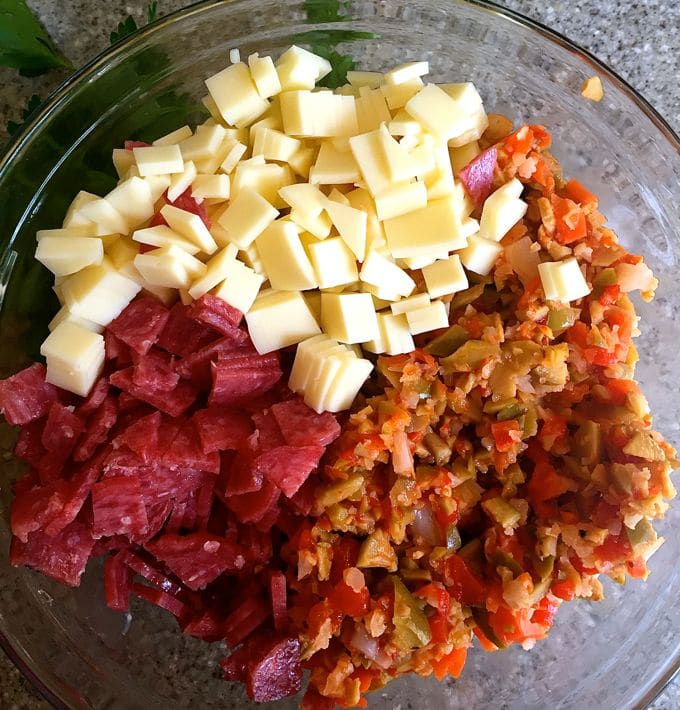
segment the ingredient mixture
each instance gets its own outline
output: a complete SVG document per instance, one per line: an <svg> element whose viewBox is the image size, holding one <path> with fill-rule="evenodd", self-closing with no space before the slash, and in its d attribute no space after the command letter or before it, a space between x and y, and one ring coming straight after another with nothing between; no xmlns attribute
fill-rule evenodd
<svg viewBox="0 0 680 710"><path fill-rule="evenodd" d="M37 259L53 272L60 306L41 351L47 364L36 363L0 382L0 407L8 423L20 427L14 455L28 464L11 505L12 564L28 566L77 587L91 557L104 556L106 604L122 613L135 595L169 611L185 634L228 645L223 677L244 683L253 701L277 700L300 691L304 668L311 673L302 706L311 710L366 705L365 695L404 673L458 677L474 642L491 652L517 643L528 649L547 635L562 601L603 598L602 574L619 582L648 576L646 561L662 542L652 527L675 494L669 475L676 453L653 429L648 404L635 382L637 319L629 293L652 299L657 282L641 258L624 250L598 210L598 198L576 180L564 178L542 125L513 126L507 118L487 113L473 84L426 84L427 62L409 63L386 73L348 72L349 83L334 91L314 89L331 68L326 60L293 46L276 61L253 54L209 78L204 104L212 116L194 130L186 125L150 144L132 141L112 153L120 184L105 197L78 192L60 228L38 232Z"/></svg>

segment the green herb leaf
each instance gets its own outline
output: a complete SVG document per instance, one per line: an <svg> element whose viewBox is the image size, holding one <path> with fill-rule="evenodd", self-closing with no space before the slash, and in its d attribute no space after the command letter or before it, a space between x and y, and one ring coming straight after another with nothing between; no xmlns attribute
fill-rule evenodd
<svg viewBox="0 0 680 710"><path fill-rule="evenodd" d="M111 44L115 44L133 33L138 29L137 23L131 15L130 15L124 20L118 23L117 29L110 34L110 40Z"/></svg>
<svg viewBox="0 0 680 710"><path fill-rule="evenodd" d="M38 95L34 94L29 99L21 114L22 119L21 122L17 122L10 120L7 125L7 132L10 136L14 135L22 125L42 102L42 100Z"/></svg>
<svg viewBox="0 0 680 710"><path fill-rule="evenodd" d="M35 76L54 68L72 68L71 64L56 48L50 38L26 4L25 0L0 0L0 65L17 68L23 76Z"/></svg>
<svg viewBox="0 0 680 710"><path fill-rule="evenodd" d="M148 23L152 23L157 19L158 13L158 4L157 0L155 0L149 5L147 15L148 19Z"/></svg>

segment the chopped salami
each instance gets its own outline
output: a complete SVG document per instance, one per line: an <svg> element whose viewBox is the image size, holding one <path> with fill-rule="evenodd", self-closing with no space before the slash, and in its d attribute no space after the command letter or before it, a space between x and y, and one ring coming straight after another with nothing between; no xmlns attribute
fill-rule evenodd
<svg viewBox="0 0 680 710"><path fill-rule="evenodd" d="M308 446L300 447L282 446L262 453L258 456L256 464L258 469L263 473L265 479L273 483L289 498L293 496L306 480L309 475L318 464L325 450L323 446Z"/></svg>
<svg viewBox="0 0 680 710"><path fill-rule="evenodd" d="M58 391L55 386L45 381L46 371L44 365L38 363L34 364L4 380L0 380L0 413L4 414L6 420L13 425L25 424L46 415L52 404L58 400Z"/></svg>
<svg viewBox="0 0 680 710"><path fill-rule="evenodd" d="M256 427L257 439L257 445L260 451L266 451L284 445L286 442L277 420L274 416L271 409L266 409L259 412L254 413L251 417Z"/></svg>
<svg viewBox="0 0 680 710"><path fill-rule="evenodd" d="M60 582L73 587L78 586L94 545L94 540L88 527L77 521L73 521L55 536L47 536L44 532L37 530L29 535L26 541L21 541L18 537L12 540L10 551L10 561L13 566L26 565L35 569Z"/></svg>
<svg viewBox="0 0 680 710"><path fill-rule="evenodd" d="M181 193L171 204L179 209L198 215L204 223L207 228L210 229L211 223L204 205L196 200L192 194L191 188L188 188L185 192ZM167 197L167 192L165 196Z"/></svg>
<svg viewBox="0 0 680 710"><path fill-rule="evenodd" d="M275 570L270 573L269 578L269 584L270 596L274 626L277 631L284 631L288 621L287 610L287 587L285 575L280 570Z"/></svg>
<svg viewBox="0 0 680 710"><path fill-rule="evenodd" d="M162 417L161 412L155 411L147 416L134 420L118 435L114 441L114 446L125 446L140 457L145 462L150 460L152 456L157 457L158 453L159 430L161 425Z"/></svg>
<svg viewBox="0 0 680 710"><path fill-rule="evenodd" d="M41 443L46 451L60 456L64 454L68 455L73 448L76 440L83 428L83 421L69 408L64 406L58 402L53 402L50 407L41 438Z"/></svg>
<svg viewBox="0 0 680 710"><path fill-rule="evenodd" d="M224 364L219 363L212 363L212 387L209 399L209 406L217 405L226 406L238 403L245 398L258 395L266 392L282 377L282 372L279 368L273 369L248 368L236 369L231 368L228 363Z"/></svg>
<svg viewBox="0 0 680 710"><path fill-rule="evenodd" d="M246 331L239 329L243 335L234 338L235 330L239 325L243 317L243 313L230 305L222 299L209 293L206 293L190 305L187 312L189 317L206 324L228 337L232 337L239 342L244 342L247 337Z"/></svg>
<svg viewBox="0 0 680 710"><path fill-rule="evenodd" d="M171 534L165 535L147 544L145 548L160 560L192 590L202 589L225 571L237 571L245 567L245 556L239 545L205 532L198 532L183 536Z"/></svg>
<svg viewBox="0 0 680 710"><path fill-rule="evenodd" d="M209 389L211 385L211 362L215 361L223 354L234 351L249 354L255 350L249 346L236 342L232 338L222 337L197 350L177 363L176 370L182 377L189 380L201 389Z"/></svg>
<svg viewBox="0 0 680 710"><path fill-rule="evenodd" d="M252 427L247 417L237 412L215 407L200 410L193 415L193 421L199 436L202 448L205 453L223 450L235 450L242 446L245 440L252 432Z"/></svg>
<svg viewBox="0 0 680 710"><path fill-rule="evenodd" d="M108 325L108 329L120 340L126 344L137 353L144 354L148 352L152 345L156 343L168 320L170 312L157 298L146 296L134 300Z"/></svg>
<svg viewBox="0 0 680 710"><path fill-rule="evenodd" d="M264 478L263 473L256 467L256 457L255 453L243 451L238 453L230 464L227 481L226 494L231 496L258 491L262 486Z"/></svg>
<svg viewBox="0 0 680 710"><path fill-rule="evenodd" d="M133 574L132 569L123 562L119 554L106 558L104 565L104 587L107 606L111 609L117 611L127 611L129 607L129 599L132 588Z"/></svg>
<svg viewBox="0 0 680 710"><path fill-rule="evenodd" d="M141 386L133 382L133 367L113 373L109 379L111 384L139 399L150 404L166 414L176 417L184 413L194 402L198 394L196 388L188 382L180 381L175 388L169 391L158 390L150 386Z"/></svg>
<svg viewBox="0 0 680 710"><path fill-rule="evenodd" d="M182 357L190 355L215 340L219 337L211 327L188 317L185 306L178 302L171 309L165 326L158 339L158 346L169 352Z"/></svg>
<svg viewBox="0 0 680 710"><path fill-rule="evenodd" d="M170 446L162 456L162 465L169 467L179 469L189 468L217 474L220 469L220 459L217 450L206 454L202 447L198 430L192 421L186 421L180 430Z"/></svg>
<svg viewBox="0 0 680 710"><path fill-rule="evenodd" d="M35 467L39 465L46 452L42 444L42 434L44 426L44 420L43 419L30 422L22 426L16 443L14 452L15 456Z"/></svg>
<svg viewBox="0 0 680 710"><path fill-rule="evenodd" d="M187 612L187 607L183 602L172 595L160 589L154 589L138 583L133 583L131 590L137 596L148 601L162 609L169 612L178 618L184 617Z"/></svg>
<svg viewBox="0 0 680 710"><path fill-rule="evenodd" d="M233 647L239 644L251 634L269 618L271 612L267 604L258 596L248 596L225 620L225 637L229 645Z"/></svg>
<svg viewBox="0 0 680 710"><path fill-rule="evenodd" d="M480 207L490 193L492 188L494 173L497 161L497 149L494 147L490 147L474 158L464 167L460 171L458 176L476 207Z"/></svg>
<svg viewBox="0 0 680 710"><path fill-rule="evenodd" d="M124 367L128 365L132 362L131 350L123 341L119 339L110 331L106 330L104 334L105 350L105 357L107 361L115 361L116 366L120 367Z"/></svg>
<svg viewBox="0 0 680 710"><path fill-rule="evenodd" d="M97 380L86 399L76 407L75 413L84 420L92 414L100 407L110 390L110 386L106 377L102 377Z"/></svg>
<svg viewBox="0 0 680 710"><path fill-rule="evenodd" d="M146 354L139 356L133 356L133 364L132 379L135 386L152 390L158 392L167 392L173 390L179 382L179 375L175 369L173 356L158 349L152 349Z"/></svg>
<svg viewBox="0 0 680 710"><path fill-rule="evenodd" d="M115 397L108 395L104 400L100 406L88 422L87 428L77 445L73 455L74 460L80 462L89 459L95 452L98 446L106 441L108 437L108 433L116 422L118 414L118 410L117 401Z"/></svg>
<svg viewBox="0 0 680 710"><path fill-rule="evenodd" d="M170 594L177 595L183 591L183 586L179 583L171 579L165 572L160 569L161 565L157 562L150 562L140 555L130 550L125 550L120 553L120 560L137 574L159 589L163 589Z"/></svg>
<svg viewBox="0 0 680 710"><path fill-rule="evenodd" d="M292 446L308 446L312 445L327 446L335 440L340 435L340 426L332 413L326 412L319 414L305 404L301 398L297 397L289 400L272 405L271 410L287 443Z"/></svg>
<svg viewBox="0 0 680 710"><path fill-rule="evenodd" d="M241 523L253 523L262 519L270 510L276 506L280 495L278 487L265 479L260 489L254 492L237 495L229 495L225 500L227 507L232 510Z"/></svg>
<svg viewBox="0 0 680 710"><path fill-rule="evenodd" d="M148 522L145 504L142 495L139 479L131 476L120 476L107 478L95 484L92 489L92 504L94 517L93 534L96 538L115 535L128 535L132 541L143 538L148 531Z"/></svg>

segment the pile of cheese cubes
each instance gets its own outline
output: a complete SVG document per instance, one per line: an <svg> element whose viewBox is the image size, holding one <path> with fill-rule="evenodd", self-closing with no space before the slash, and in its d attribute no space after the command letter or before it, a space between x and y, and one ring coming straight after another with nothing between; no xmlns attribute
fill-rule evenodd
<svg viewBox="0 0 680 710"><path fill-rule="evenodd" d="M113 161L121 179L118 186L104 198L81 191L72 203L61 229L38 232L37 258L56 274L55 290L63 306L50 326L52 331L43 347L50 381L80 394L86 393L99 373L104 356L100 332L142 288L169 304L179 295L185 304L210 291L244 312L253 343L261 354L300 343L291 384L316 410L347 408L372 369L362 350L393 355L414 349L413 335L448 326L447 296L468 287L466 270L488 274L502 249L499 241L526 211L518 180L509 181L486 200L479 222L471 217L473 206L456 173L480 152L477 142L488 124L480 96L472 84L425 84L428 62L409 63L385 73L349 72L347 84L334 92L314 87L332 68L326 60L294 45L276 61L254 54L209 78L204 103L212 117L192 131L187 125L147 146L113 150ZM160 200L165 191L170 203L187 190L206 207L212 225L209 230L198 216ZM147 226L158 206L167 226Z"/></svg>

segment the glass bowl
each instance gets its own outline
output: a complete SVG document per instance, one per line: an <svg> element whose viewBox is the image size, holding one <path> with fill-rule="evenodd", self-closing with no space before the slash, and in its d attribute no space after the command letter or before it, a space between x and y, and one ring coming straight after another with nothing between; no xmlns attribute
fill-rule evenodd
<svg viewBox="0 0 680 710"><path fill-rule="evenodd" d="M270 53L310 38L299 34L316 29L337 40L348 40L345 30L377 33L380 37L347 42L338 49L354 57L359 67L380 70L408 60L429 59L434 81L475 81L489 110L549 127L554 137L554 149L565 170L600 195L603 210L627 247L643 254L662 282L655 302L639 306L643 320L638 373L656 415L655 425L672 441L678 442L678 345L680 338L676 276L680 254L678 194L680 163L678 138L648 104L598 61L541 26L487 3L444 0L364 0L339 4L343 18L324 17L325 3L276 0L236 0L198 4L161 20L100 56L61 87L16 138L0 161L0 300L0 377L33 359L55 305L45 270L32 260L35 230L59 225L68 202L80 188L100 193L114 185L109 152L127 138L143 139L158 136L191 119L204 91L203 78L226 65L229 48ZM215 662L224 649L182 637L171 619L140 603L126 617L105 609L98 566L92 565L79 589L64 588L27 569L11 569L7 563L9 486L19 469L6 452L2 462L0 534L0 641L23 671L55 706L73 708L249 708L242 690L220 681ZM565 605L549 638L529 653L518 648L489 655L476 648L460 680L440 683L416 677L402 679L370 697L370 707L522 708L633 707L649 702L677 668L680 658L679 505L659 527L668 540L652 560L648 582L630 581L625 590L607 582L604 603L577 602ZM584 101L579 92L582 81L595 73L601 77L605 94L600 104ZM0 431L3 452L11 449L14 434L7 428ZM295 707L299 700L290 698L276 707Z"/></svg>

